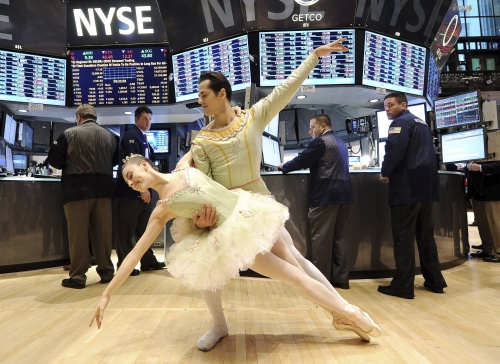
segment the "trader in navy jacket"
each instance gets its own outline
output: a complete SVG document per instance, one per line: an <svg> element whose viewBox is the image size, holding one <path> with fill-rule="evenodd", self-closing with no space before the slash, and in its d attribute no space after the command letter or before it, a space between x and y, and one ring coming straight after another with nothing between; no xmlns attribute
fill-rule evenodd
<svg viewBox="0 0 500 364"><path fill-rule="evenodd" d="M153 149L149 144L147 140L146 132L150 129L152 117L152 112L147 106L139 106L135 112L135 125L125 132L120 142L119 150L120 152L120 162L116 180L115 191L115 196L117 207L117 235L116 248L118 259L118 266L120 266L123 260L134 247L134 242L140 238L146 229L147 223L154 207L154 202L151 197L151 191L147 191L143 193L133 190L125 181L122 175L121 168L123 164L123 159L132 154L140 154L153 161L155 158ZM163 262L158 262L151 248L144 255L141 260L141 271L164 269L165 265ZM140 270L134 269L131 275L135 276L140 274Z"/></svg>
<svg viewBox="0 0 500 364"><path fill-rule="evenodd" d="M348 162L348 150L345 144L331 129L331 121L328 115L316 115L310 122L310 135L314 138L307 148L295 158L279 167L284 173L307 168L310 170L309 209L308 216L310 224L310 232L312 244L312 254L313 262L318 268L330 281L334 287L349 289L348 250L348 218L349 206L353 201Z"/></svg>
<svg viewBox="0 0 500 364"><path fill-rule="evenodd" d="M414 238L416 238L419 253L421 270L425 280L424 287L435 293L443 293L443 288L447 286L441 271L435 239L432 217L433 202L439 200L439 186L437 164L434 149L432 132L428 125L407 110L407 99L405 93L395 92L384 97L384 106L389 120L392 120L385 149L385 155L381 171L381 183L389 183L389 202L391 213L391 223L394 246L394 254L396 266L396 272L389 286L379 286L378 291L384 294L410 299L414 297L415 257Z"/></svg>

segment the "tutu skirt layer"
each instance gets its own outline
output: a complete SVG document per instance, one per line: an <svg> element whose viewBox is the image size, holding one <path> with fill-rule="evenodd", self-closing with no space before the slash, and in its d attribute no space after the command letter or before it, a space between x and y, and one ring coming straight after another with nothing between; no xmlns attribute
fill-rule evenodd
<svg viewBox="0 0 500 364"><path fill-rule="evenodd" d="M212 230L204 229L196 229L192 220L185 218L176 218L171 229L172 237L176 243L171 247L167 260L167 267L171 275L179 280L190 289L214 291L225 286L231 278L239 277L239 271L247 269L253 265L257 254L269 253L279 236L281 229L289 216L288 209L276 201L270 196L255 194L242 190L236 190L239 195L238 201L231 215L227 217L223 223Z"/></svg>

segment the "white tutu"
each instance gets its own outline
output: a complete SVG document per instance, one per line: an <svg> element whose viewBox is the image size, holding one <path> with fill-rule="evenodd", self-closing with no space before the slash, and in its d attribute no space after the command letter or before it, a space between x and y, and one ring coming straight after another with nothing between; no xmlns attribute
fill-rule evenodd
<svg viewBox="0 0 500 364"><path fill-rule="evenodd" d="M185 218L176 218L170 230L175 243L171 248L167 260L167 267L172 276L178 279L190 289L214 291L225 286L230 279L239 276L239 271L248 269L254 264L256 255L269 252L280 234L280 230L289 216L288 209L279 203L271 196L266 196L237 189L232 191L239 193L239 199L232 213L223 223L212 230L195 228L193 220Z"/></svg>

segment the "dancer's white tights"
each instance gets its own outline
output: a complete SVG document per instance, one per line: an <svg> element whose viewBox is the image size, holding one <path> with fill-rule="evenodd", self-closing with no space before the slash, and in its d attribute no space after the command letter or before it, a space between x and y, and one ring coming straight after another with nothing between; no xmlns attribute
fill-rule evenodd
<svg viewBox="0 0 500 364"><path fill-rule="evenodd" d="M281 231L281 237L274 246L272 253L264 255L258 255L259 259L265 261L261 264L265 266L260 268L259 261L251 268L259 273L269 277L277 279L295 288L308 299L320 305L328 311L344 312L344 308L347 303L325 277L309 260L305 259L295 247L292 239L287 230L283 227ZM220 339L228 334L227 325L222 307L221 296L221 290L215 292L205 291L201 291L201 295L209 310L212 316L214 323L210 330L201 337L198 342L198 349L205 351L210 350ZM297 287L307 285L307 281L312 282L311 289L319 294L310 297L307 295L310 290L302 290ZM328 297L328 305L316 301L316 296ZM280 272L282 264L291 272L288 273ZM265 263L266 259L278 261L275 263ZM321 287L319 291L316 287ZM292 278L296 275L296 279ZM299 281L303 283L298 284Z"/></svg>

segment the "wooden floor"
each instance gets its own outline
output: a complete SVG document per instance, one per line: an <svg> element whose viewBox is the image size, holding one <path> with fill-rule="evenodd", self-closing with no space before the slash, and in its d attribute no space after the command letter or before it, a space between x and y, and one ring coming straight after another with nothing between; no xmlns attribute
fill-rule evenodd
<svg viewBox="0 0 500 364"><path fill-rule="evenodd" d="M237 363L500 363L500 264L486 263L479 259L471 259L462 265L443 272L449 286L444 295L434 294L422 289L423 277L416 277L416 297L413 301L377 294L377 285L387 283L390 279L352 280L350 290L339 290L345 298L370 313L384 331L383 336L365 344L350 331L336 331L331 325L329 315L282 284L269 279L243 278L233 280L223 294L223 302L229 325L230 335L224 339L210 352L200 352L195 347L198 337L210 327L210 316L197 292L188 292L165 271L146 272L137 277L131 277L110 301L101 330L88 326L104 286L100 284L94 268L89 271L87 288L80 290L62 288L59 282L68 275L60 267L28 272L0 275L0 363ZM478 242L476 229L471 227L471 245Z"/></svg>

